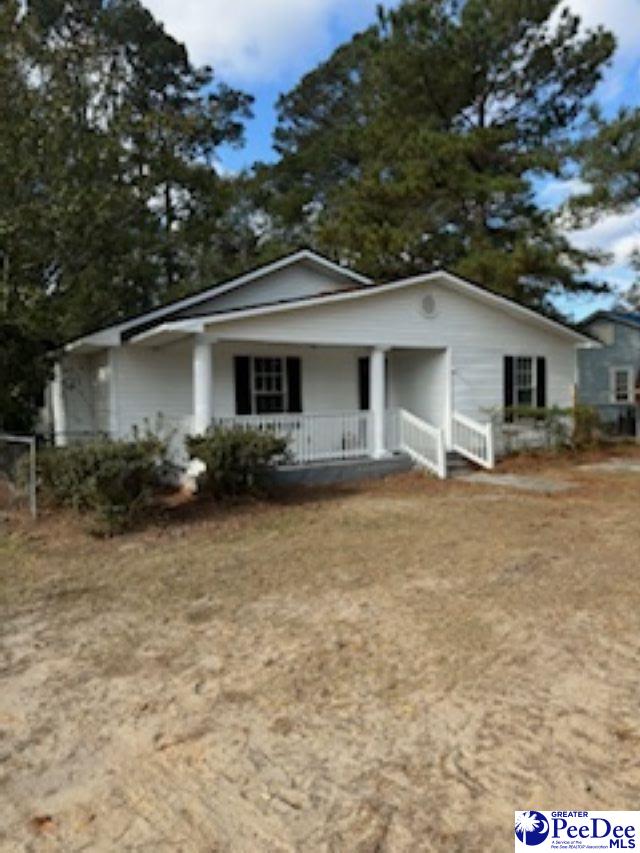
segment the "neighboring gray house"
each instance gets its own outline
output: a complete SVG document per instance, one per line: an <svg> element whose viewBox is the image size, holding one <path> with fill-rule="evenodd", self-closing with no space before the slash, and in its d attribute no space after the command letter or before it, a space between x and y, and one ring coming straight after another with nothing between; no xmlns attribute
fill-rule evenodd
<svg viewBox="0 0 640 853"><path fill-rule="evenodd" d="M582 329L602 342L602 348L580 350L578 355L579 371L578 396L581 403L597 408L604 423L615 432L626 435L636 435L640 425L638 413L640 399L640 312L613 311L597 311L583 322Z"/></svg>

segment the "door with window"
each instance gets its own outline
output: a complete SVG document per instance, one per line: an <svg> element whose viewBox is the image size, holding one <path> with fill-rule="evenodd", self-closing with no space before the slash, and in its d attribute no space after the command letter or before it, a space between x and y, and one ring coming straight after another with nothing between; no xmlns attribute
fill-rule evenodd
<svg viewBox="0 0 640 853"><path fill-rule="evenodd" d="M635 401L635 390L634 371L631 366L621 366L611 368L610 382L611 390L611 402L615 404L632 405Z"/></svg>
<svg viewBox="0 0 640 853"><path fill-rule="evenodd" d="M367 356L358 358L358 398L360 411L368 411L370 408L370 357ZM385 358L385 407L388 407L389 403L390 386L389 379L389 357Z"/></svg>
<svg viewBox="0 0 640 853"><path fill-rule="evenodd" d="M614 429L619 436L634 436L638 434L637 430L638 408L636 402L636 376L634 367L629 365L611 367L610 372L610 401L615 407L615 415L613 421Z"/></svg>

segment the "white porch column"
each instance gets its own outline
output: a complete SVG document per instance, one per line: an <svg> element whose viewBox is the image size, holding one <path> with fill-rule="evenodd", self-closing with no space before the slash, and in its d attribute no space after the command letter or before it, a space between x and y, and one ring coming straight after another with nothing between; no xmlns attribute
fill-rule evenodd
<svg viewBox="0 0 640 853"><path fill-rule="evenodd" d="M192 362L193 404L194 419L193 428L195 434L202 434L208 429L213 417L213 345L205 335L197 334L194 339Z"/></svg>
<svg viewBox="0 0 640 853"><path fill-rule="evenodd" d="M51 403L53 419L54 442L56 446L63 447L67 445L67 419L66 404L64 390L64 380L62 363L59 360L54 367L54 377L51 383Z"/></svg>
<svg viewBox="0 0 640 853"><path fill-rule="evenodd" d="M386 348L380 347L374 347L371 353L370 362L370 400L373 434L372 439L372 458L379 459L384 457L388 454L385 445L385 419L386 397Z"/></svg>
<svg viewBox="0 0 640 853"><path fill-rule="evenodd" d="M451 450L453 442L453 417L454 411L455 389L454 385L455 379L455 372L453 367L452 348L447 348L445 355L445 425L444 423L446 449Z"/></svg>
<svg viewBox="0 0 640 853"><path fill-rule="evenodd" d="M120 419L119 414L118 375L118 363L119 351L116 347L111 347L108 352L109 382L109 434L112 439L116 439L120 437L119 426Z"/></svg>

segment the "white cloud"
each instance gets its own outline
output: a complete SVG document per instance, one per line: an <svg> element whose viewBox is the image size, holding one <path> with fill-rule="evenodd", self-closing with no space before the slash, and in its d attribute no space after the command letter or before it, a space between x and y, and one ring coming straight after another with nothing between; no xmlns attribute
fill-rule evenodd
<svg viewBox="0 0 640 853"><path fill-rule="evenodd" d="M311 68L333 45L335 27L351 32L372 20L377 0L362 0L354 4L340 0L146 0L146 4L172 35L185 43L196 63L211 63L220 74L240 83L273 82L285 74L288 78Z"/></svg>
<svg viewBox="0 0 640 853"><path fill-rule="evenodd" d="M584 249L597 248L612 254L614 263L621 266L628 263L633 250L640 250L640 207L630 212L605 216L589 228L571 232L569 235L572 241L578 248Z"/></svg>
<svg viewBox="0 0 640 853"><path fill-rule="evenodd" d="M601 25L610 30L615 34L618 40L620 52L624 54L632 53L637 54L637 44L640 37L640 3L636 0L568 0L567 4L574 12L580 16L584 25L591 28Z"/></svg>
<svg viewBox="0 0 640 853"><path fill-rule="evenodd" d="M618 46L612 67L606 76L597 95L603 101L618 101L624 93L628 101L631 94L638 102L638 76L640 72L640 54L637 47L640 42L640 0L568 0L567 4L571 10L580 16L585 27L594 28L601 24L616 35Z"/></svg>
<svg viewBox="0 0 640 853"><path fill-rule="evenodd" d="M351 32L372 20L378 0L359 0L353 3L342 0L146 0L146 4L174 36L186 43L195 61L212 64L223 74L238 82L249 83L278 81L283 75L289 78L310 68L334 46L336 32ZM567 5L580 16L586 26L593 27L602 24L613 31L618 39L619 49L614 66L602 88L603 97L617 98L633 76L640 74L640 55L636 47L640 41L640 0L567 0Z"/></svg>
<svg viewBox="0 0 640 853"><path fill-rule="evenodd" d="M589 192L590 186L579 178L575 177L568 179L557 179L551 178L540 183L536 196L538 204L545 208L556 208L563 204L570 198Z"/></svg>
<svg viewBox="0 0 640 853"><path fill-rule="evenodd" d="M199 63L210 62L222 73L244 83L278 80L284 73L288 78L311 67L334 45L336 31L345 32L352 31L372 20L378 0L359 0L353 3L342 0L145 0L148 7L166 26L169 32L186 43L194 59ZM640 56L636 48L640 40L640 0L566 0L572 10L580 15L585 25L591 27L603 24L614 32L619 42L619 49L614 68L603 87L603 96L617 97L630 75L640 73Z"/></svg>

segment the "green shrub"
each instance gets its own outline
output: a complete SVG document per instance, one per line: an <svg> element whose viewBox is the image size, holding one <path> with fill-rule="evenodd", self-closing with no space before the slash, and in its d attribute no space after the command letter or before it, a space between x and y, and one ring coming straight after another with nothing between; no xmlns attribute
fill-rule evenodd
<svg viewBox="0 0 640 853"><path fill-rule="evenodd" d="M38 482L43 499L52 505L69 507L81 513L92 514L94 523L93 528L95 533L112 534L128 529L148 510L159 481L166 449L163 441L149 436L143 439L128 441L95 440L89 443L45 450L38 456Z"/></svg>
<svg viewBox="0 0 640 853"><path fill-rule="evenodd" d="M186 445L190 458L202 461L206 466L206 470L198 479L200 489L221 499L259 492L264 487L265 475L276 463L288 459L288 439L277 437L274 432L239 428L213 427L203 436L191 436L187 438Z"/></svg>
<svg viewBox="0 0 640 853"><path fill-rule="evenodd" d="M581 449L596 444L599 440L601 433L600 419L596 409L588 406L577 405L564 409L557 406L546 408L527 407L523 406L507 408L492 412L492 420L508 435L509 428L525 427L529 426L537 431L542 439L542 445L550 449ZM512 439L513 444L518 445L517 430Z"/></svg>
<svg viewBox="0 0 640 853"><path fill-rule="evenodd" d="M573 446L579 449L589 447L596 444L600 441L602 434L602 426L600 416L598 412L595 408L585 405L577 404L573 412L573 433L572 440Z"/></svg>

